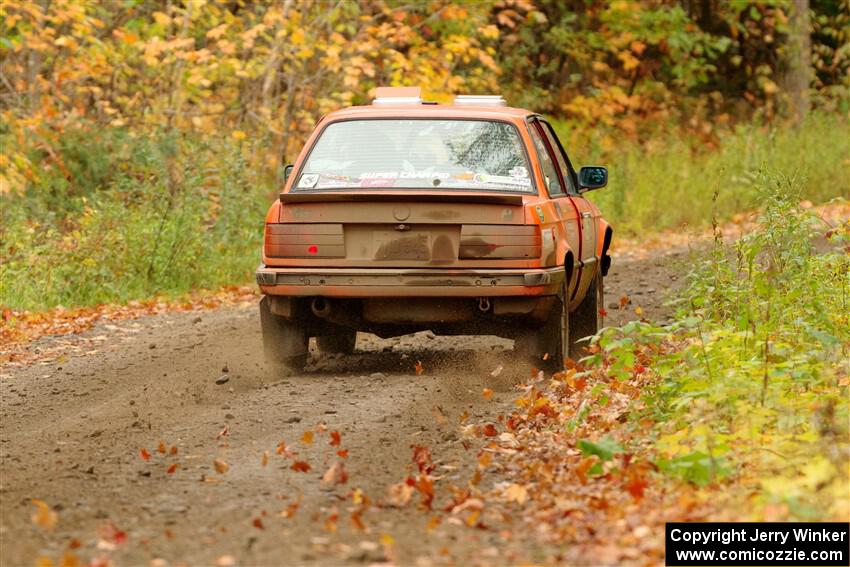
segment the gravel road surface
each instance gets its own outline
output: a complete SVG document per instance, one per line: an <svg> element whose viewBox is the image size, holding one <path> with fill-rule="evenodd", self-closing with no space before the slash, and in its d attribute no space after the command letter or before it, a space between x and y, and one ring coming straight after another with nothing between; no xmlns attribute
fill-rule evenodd
<svg viewBox="0 0 850 567"><path fill-rule="evenodd" d="M501 414L514 398L513 383L530 369L514 361L511 341L492 337L436 337L428 332L389 340L361 334L355 355L330 356L315 354L302 376L270 376L262 361L257 307L246 304L214 311L171 314L99 326L84 335L86 348L71 349L58 360L0 369L0 479L2 566L31 565L42 555L56 562L68 549L86 562L101 555L120 565L211 565L330 564L393 561L400 563L511 563L511 555L500 555L498 530L476 530L446 522L428 529L433 514L416 508L416 500L404 508L382 507L362 515L365 531L351 522L351 491L358 489L375 503L386 503L388 486L404 481L411 470L412 445L427 446L438 464L435 474L462 486L473 472L480 441L461 437L459 422L465 418L479 422ZM606 283L607 324L618 324L635 317L634 306L641 305L647 318L662 319L669 313L661 303L667 289L676 284L673 265L685 256L674 255L643 260L616 260ZM55 527L47 529L33 521L33 499L43 500L58 512ZM347 483L327 485L321 477L346 449ZM310 471L299 472L291 468L295 460L310 464ZM340 432L340 446L330 446L330 431ZM633 302L624 309L615 309L624 294ZM278 455L281 440L295 456ZM448 494L437 494L435 509L445 504ZM312 444L303 439L307 430L315 434ZM485 387L495 392L490 400L481 394ZM33 348L49 348L52 337ZM425 371L416 375L417 360ZM162 440L166 453L157 450Z"/></svg>

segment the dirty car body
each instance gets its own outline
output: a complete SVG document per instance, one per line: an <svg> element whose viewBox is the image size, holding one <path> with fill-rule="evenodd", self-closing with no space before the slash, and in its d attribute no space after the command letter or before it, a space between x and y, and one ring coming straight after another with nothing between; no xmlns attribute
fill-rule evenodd
<svg viewBox="0 0 850 567"><path fill-rule="evenodd" d="M611 228L583 192L605 185L608 173L601 167L584 168L577 174L550 124L532 111L506 107L500 97L459 97L452 106L421 103L416 89L381 89L373 105L344 109L323 117L287 176L286 186L266 215L263 260L256 277L264 297L260 304L267 357L273 362L291 366L302 366L310 337L316 337L321 351L351 352L358 330L389 337L427 329L439 334L491 334L516 339L519 350L559 365L578 349L577 338L594 333L601 323L602 279L610 264Z"/></svg>

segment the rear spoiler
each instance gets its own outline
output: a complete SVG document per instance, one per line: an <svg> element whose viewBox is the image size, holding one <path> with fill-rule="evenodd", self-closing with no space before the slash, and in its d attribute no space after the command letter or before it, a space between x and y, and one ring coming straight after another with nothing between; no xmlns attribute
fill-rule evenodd
<svg viewBox="0 0 850 567"><path fill-rule="evenodd" d="M401 192L386 192L380 191L358 192L342 192L338 191L330 192L315 191L300 193L280 193L279 198L282 203L353 202L384 202L388 201L417 202L443 202L496 204L520 206L523 204L523 195L515 194L502 194L490 192L468 192L446 193L418 192L409 191Z"/></svg>

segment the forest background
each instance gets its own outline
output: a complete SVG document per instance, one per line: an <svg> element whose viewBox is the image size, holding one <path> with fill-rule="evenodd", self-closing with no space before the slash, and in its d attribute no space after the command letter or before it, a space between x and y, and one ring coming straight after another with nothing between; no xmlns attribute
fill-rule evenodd
<svg viewBox="0 0 850 567"><path fill-rule="evenodd" d="M292 161L320 116L343 105L368 104L377 85L421 85L430 99L447 103L455 94L502 93L512 104L549 115L577 165L596 163L610 167L611 186L593 194L622 236L637 236L651 230L696 228L758 207L757 178L764 170L781 170L801 183L803 198L818 203L850 194L850 0L806 0L755 2L733 0L506 0L497 2L293 1L252 3L235 0L143 1L5 0L0 11L0 306L34 310L130 300L248 282L259 260L264 211L281 185L283 166Z"/></svg>

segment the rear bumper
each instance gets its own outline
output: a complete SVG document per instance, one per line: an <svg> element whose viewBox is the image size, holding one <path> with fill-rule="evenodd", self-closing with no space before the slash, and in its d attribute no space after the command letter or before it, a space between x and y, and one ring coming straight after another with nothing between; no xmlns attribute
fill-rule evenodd
<svg viewBox="0 0 850 567"><path fill-rule="evenodd" d="M564 269L557 267L542 269L438 269L300 268L276 268L260 266L255 274L262 293L271 295L292 296L317 296L363 298L376 297L486 297L541 296L555 295L564 278Z"/></svg>

